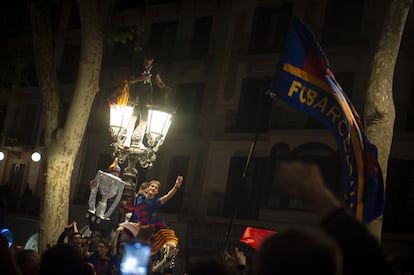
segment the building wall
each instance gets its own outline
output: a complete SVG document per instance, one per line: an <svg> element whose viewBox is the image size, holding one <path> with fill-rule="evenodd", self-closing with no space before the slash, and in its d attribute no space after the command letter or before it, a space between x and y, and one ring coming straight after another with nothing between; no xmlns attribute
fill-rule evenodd
<svg viewBox="0 0 414 275"><path fill-rule="evenodd" d="M148 5L144 8L138 6L127 9L116 9L120 2L109 0L102 3L102 11L109 25L126 27L139 25L143 27L142 44L157 36L150 32L155 24L162 24L176 21L176 34L174 39L161 45L162 49L171 53L166 60L156 60L166 83L177 91L185 84L201 83L204 89L197 91L203 94L202 102L196 113L180 114L179 108L166 141L159 151L157 160L151 170L141 171L139 181L157 178L163 183L161 193L166 192L173 183L178 169L174 160L178 158L188 160L185 169L183 194L171 204L178 210L169 214L168 219L184 235L191 231L192 221L208 221L204 224L207 228L209 223L220 223L223 228L230 220L220 212L232 211L225 209L229 200L225 195L229 187L231 159L247 157L255 136L254 132L229 131L237 119L245 78L264 79L271 76L279 55L278 51L259 53L252 50L252 39L261 29L255 27L255 15L258 7L264 7L265 11L282 8L289 9L289 3L282 1L201 1L173 1L157 5ZM139 54L130 51L131 56L115 65L103 65L101 91L96 98L83 144L79 153L72 180L71 199L77 206L86 204L89 180L94 177L98 169L105 169L111 160L111 138L107 129L108 121L108 110L106 100L108 93L129 74L130 70L140 62ZM371 50L381 23L386 1L364 0L359 5L363 6L360 37L357 42L346 45L324 47L335 75L352 74L354 79L348 83L351 99L358 111L362 114ZM413 100L413 71L412 59L413 13L411 10L395 74L394 90L397 118L390 158L407 161L414 161L414 137L411 107ZM308 128L308 118L296 112L284 112L283 105L275 99L271 112L274 120L280 125L260 133L254 152L254 158L270 158L273 146L284 142L292 152L304 144L323 144L335 152L336 143L328 131L318 128ZM290 224L315 224L314 217L302 209L273 209L258 207L258 216L253 219L237 219L238 227L253 225L279 230ZM318 38L323 41L327 19L325 15L331 0L311 1L298 1L292 1L292 13L305 21L313 30ZM201 17L211 17L210 34L205 41L209 45L201 58L191 58L192 42L196 20ZM63 66L68 45L76 44L80 35L79 31L68 28L69 22L61 22L60 35L57 44L57 62ZM12 123L16 105L22 102L6 98L1 101L10 103L5 128ZM192 243L193 236L186 236L183 240L187 249L204 249ZM104 59L123 60L121 53L115 50L104 55ZM38 166L33 166L29 172L31 185L36 177ZM182 129L188 121L194 123L189 131ZM0 173L4 176L8 171L1 162ZM414 201L413 188L414 182L411 178L411 197ZM280 35L284 30L274 30L274 35ZM256 93L265 92L261 87ZM338 39L343 35L338 32ZM66 88L70 90L70 83Z"/></svg>
<svg viewBox="0 0 414 275"><path fill-rule="evenodd" d="M233 157L247 157L254 138L254 133L230 132L226 130L231 121L232 114L238 113L243 79L268 77L272 74L278 58L278 52L261 54L249 53L254 21L254 11L257 6L278 7L284 3L275 1L224 1L216 2L192 1L181 1L179 5L156 5L147 7L144 15L136 21L142 23L149 31L151 23L172 20L178 20L177 36L173 47L171 60L159 63L163 71L162 75L167 84L176 88L183 83L200 82L204 83L204 95L198 126L202 130L188 133L176 130L179 119L175 120L167 139L152 170L147 172L142 180L157 177L165 184L160 193L167 191L174 181L170 174L173 159L177 156L188 156L189 162L183 189L184 194L179 201L181 212L167 216L183 239L181 244L184 249L205 253L208 249L193 242L195 236L190 234L194 221L207 221L203 226L214 231L214 224L224 230L212 238L218 243L226 234L225 229L231 219L222 216L222 212L226 212L226 193L229 183L229 167ZM365 1L361 25L361 37L358 42L350 45L324 48L335 74L352 73L353 78L348 91L357 110L362 114L371 49L385 8L384 1ZM408 57L412 55L403 42L400 60L396 68L394 90L397 107L397 123L404 126L396 128L390 159L413 160L413 127L407 126L409 100L411 91L413 70ZM283 142L292 150L308 143L321 143L336 151L336 144L330 133L322 129L303 129L299 126L295 129L274 129L259 135L254 154L255 157L268 157L274 145ZM316 222L315 217L308 212L295 209L271 209L261 207L255 219L236 218L238 229L251 225L279 230L293 224L312 225ZM307 22L319 39L323 36L327 1L294 1L293 13ZM202 59L190 59L187 54L191 50L192 24L198 16L213 16L207 54ZM280 119L287 125L306 125L307 119L300 115L293 113ZM384 238L391 244L394 240L398 242L399 237ZM237 244L237 234L231 237L233 242ZM98 148L103 148L105 144L94 144ZM209 239L208 233L204 233L202 238ZM280 107L277 102L274 107Z"/></svg>

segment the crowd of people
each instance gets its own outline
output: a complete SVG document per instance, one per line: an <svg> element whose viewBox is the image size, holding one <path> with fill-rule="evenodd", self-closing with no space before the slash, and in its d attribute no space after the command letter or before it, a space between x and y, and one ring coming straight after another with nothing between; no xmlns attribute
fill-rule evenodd
<svg viewBox="0 0 414 275"><path fill-rule="evenodd" d="M161 205L165 204L177 191L182 186L183 176L178 176L173 187L167 194L158 197L160 182L155 180L143 183L136 194L131 199L131 203L122 206L133 214L129 220L118 224L110 238L106 235L99 234L86 237L80 232L76 221L65 227L55 244L51 243L41 257L36 251L13 247L9 248L6 237L1 234L1 247L0 274L121 274L121 265L126 245L130 242L138 242L148 245L151 249L148 268L151 274L172 274L174 270L174 259L178 252L178 238L173 230L169 228L163 220L155 218L156 213ZM119 170L116 166L108 171L119 176ZM91 186L97 183L92 179Z"/></svg>
<svg viewBox="0 0 414 275"><path fill-rule="evenodd" d="M178 176L172 188L164 196L158 196L160 187L160 182L156 180L142 183L136 193L133 194L129 201L122 201L119 206L124 210L120 213L127 213L130 215L124 215L123 220L114 227L113 222L108 223L109 231L92 232L91 238L85 243L75 243L83 258L94 267L96 274L118 274L121 267L121 263L125 250L125 245L129 242L138 242L151 246L150 269L152 273L168 274L173 272L174 268L174 259L178 252L178 238L173 230L169 228L163 220L156 217L160 207L173 197L176 192L180 189L183 182L183 176ZM104 181L106 177L101 177L102 179L95 178L90 182L91 190L95 190L90 194L96 196L101 193L101 188L106 189ZM116 160L109 166L107 174L112 176L119 178L120 174L120 168ZM75 222L68 228L73 230L71 240L75 241L76 237L79 233ZM98 211L90 210L89 213L96 215ZM112 221L120 221L114 215ZM89 249L90 246L96 247L95 251ZM109 204L105 203L107 208L111 207L111 201ZM89 202L97 201L90 198ZM101 171L101 175L107 173ZM111 199L105 198L106 202ZM98 201L98 205L102 202Z"/></svg>
<svg viewBox="0 0 414 275"><path fill-rule="evenodd" d="M217 274L229 275L234 274L244 275L291 274L349 275L362 274L412 274L411 271L400 272L387 257L379 242L369 231L366 226L349 214L342 204L325 185L318 165L295 161L280 163L279 179L286 192L303 200L320 216L321 220L319 227L290 228L267 237L254 252L254 257L248 260L242 250L237 249L231 253L227 252L203 258L189 265L185 274L190 275ZM161 220L152 220L152 213L158 211L158 207L166 203L181 186L183 179L179 175L173 188L164 196L157 197L159 190L159 182L153 181L143 185L134 197L134 202L129 206L133 213L130 221L119 224L111 240L99 239L91 251L88 246L92 243L90 239L82 238L75 222L66 227L68 242L62 242L63 238L44 252L41 257L32 251L14 251L8 248L7 242L2 235L0 245L0 274L120 274L120 266L123 256L125 245L131 238L149 244L154 250L157 233L169 228ZM164 250L160 259L153 257L147 274L171 274L175 271L169 268L170 262L178 252L178 239L173 232L168 232L162 242ZM134 231L134 225L142 221L138 231Z"/></svg>

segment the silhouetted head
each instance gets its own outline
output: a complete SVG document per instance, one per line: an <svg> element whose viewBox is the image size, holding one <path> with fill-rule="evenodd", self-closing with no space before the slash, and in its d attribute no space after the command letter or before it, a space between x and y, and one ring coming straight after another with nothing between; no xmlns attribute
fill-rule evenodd
<svg viewBox="0 0 414 275"><path fill-rule="evenodd" d="M330 275L342 275L342 254L337 242L321 231L310 229L291 229L274 235L265 239L260 248L254 265L256 270L255 274L265 275L270 274L279 274L300 275L307 274Z"/></svg>
<svg viewBox="0 0 414 275"><path fill-rule="evenodd" d="M20 269L23 275L30 275L39 274L40 268L40 256L37 251L26 249L22 249L24 250L19 250L15 252L15 256L16 262Z"/></svg>
<svg viewBox="0 0 414 275"><path fill-rule="evenodd" d="M64 274L63 275L81 274L84 272L85 264L79 250L72 245L66 244L58 244L53 246L47 250L42 254L40 265L40 275Z"/></svg>
<svg viewBox="0 0 414 275"><path fill-rule="evenodd" d="M211 274L218 275L235 275L239 274L236 270L223 260L222 257L216 256L218 257L209 256L211 257L207 257L200 259L191 265L188 272L185 274L190 275L213 275Z"/></svg>

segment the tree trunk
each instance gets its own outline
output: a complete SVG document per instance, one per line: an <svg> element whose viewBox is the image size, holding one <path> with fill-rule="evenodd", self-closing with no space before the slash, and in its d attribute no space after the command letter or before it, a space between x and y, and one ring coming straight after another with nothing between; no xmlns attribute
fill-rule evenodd
<svg viewBox="0 0 414 275"><path fill-rule="evenodd" d="M388 160L392 143L395 114L395 108L393 98L393 83L394 71L406 20L412 0L390 0L379 40L376 46L370 67L370 74L368 84L364 110L364 118L366 125L366 133L369 139L377 146L378 152L378 160L383 173L385 183L386 179ZM380 241L382 226L382 216L368 224L371 231Z"/></svg>
<svg viewBox="0 0 414 275"><path fill-rule="evenodd" d="M60 129L58 128L59 100L57 88L58 87L55 67L53 63L53 55L52 38L47 8L42 1L31 1L31 14L34 44L34 52L40 89L44 98L47 119L45 143L47 162L45 183L40 218L39 251L44 251L48 242L54 243L64 228L68 224L70 184L75 159L82 141L88 120L91 107L96 94L99 89L99 79L102 57L102 35L101 22L98 15L98 0L83 1L79 0L78 4L81 23L82 37L81 52L79 68L73 96L64 127Z"/></svg>

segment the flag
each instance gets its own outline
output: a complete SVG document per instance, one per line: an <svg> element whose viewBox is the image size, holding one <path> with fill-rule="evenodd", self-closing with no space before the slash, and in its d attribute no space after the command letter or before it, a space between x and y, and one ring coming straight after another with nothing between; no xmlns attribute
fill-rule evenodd
<svg viewBox="0 0 414 275"><path fill-rule="evenodd" d="M345 194L345 204L357 218L367 223L382 215L385 202L385 193L382 173L377 158L377 149L364 134L363 123L351 102L338 83L330 69L328 60L311 30L302 22L294 16L287 40L287 44L281 55L274 74L271 80L269 89L271 94L276 95L292 107L312 117L328 128L335 138L341 158L341 163Z"/></svg>
<svg viewBox="0 0 414 275"><path fill-rule="evenodd" d="M246 228L240 241L250 246L255 249L258 249L263 241L268 237L272 235L277 233L277 232L269 230L256 228L252 227L246 227Z"/></svg>
<svg viewBox="0 0 414 275"><path fill-rule="evenodd" d="M129 96L129 89L128 80L124 80L122 87L122 89L116 89L107 100L109 106L118 105L122 106L126 106L128 104Z"/></svg>

